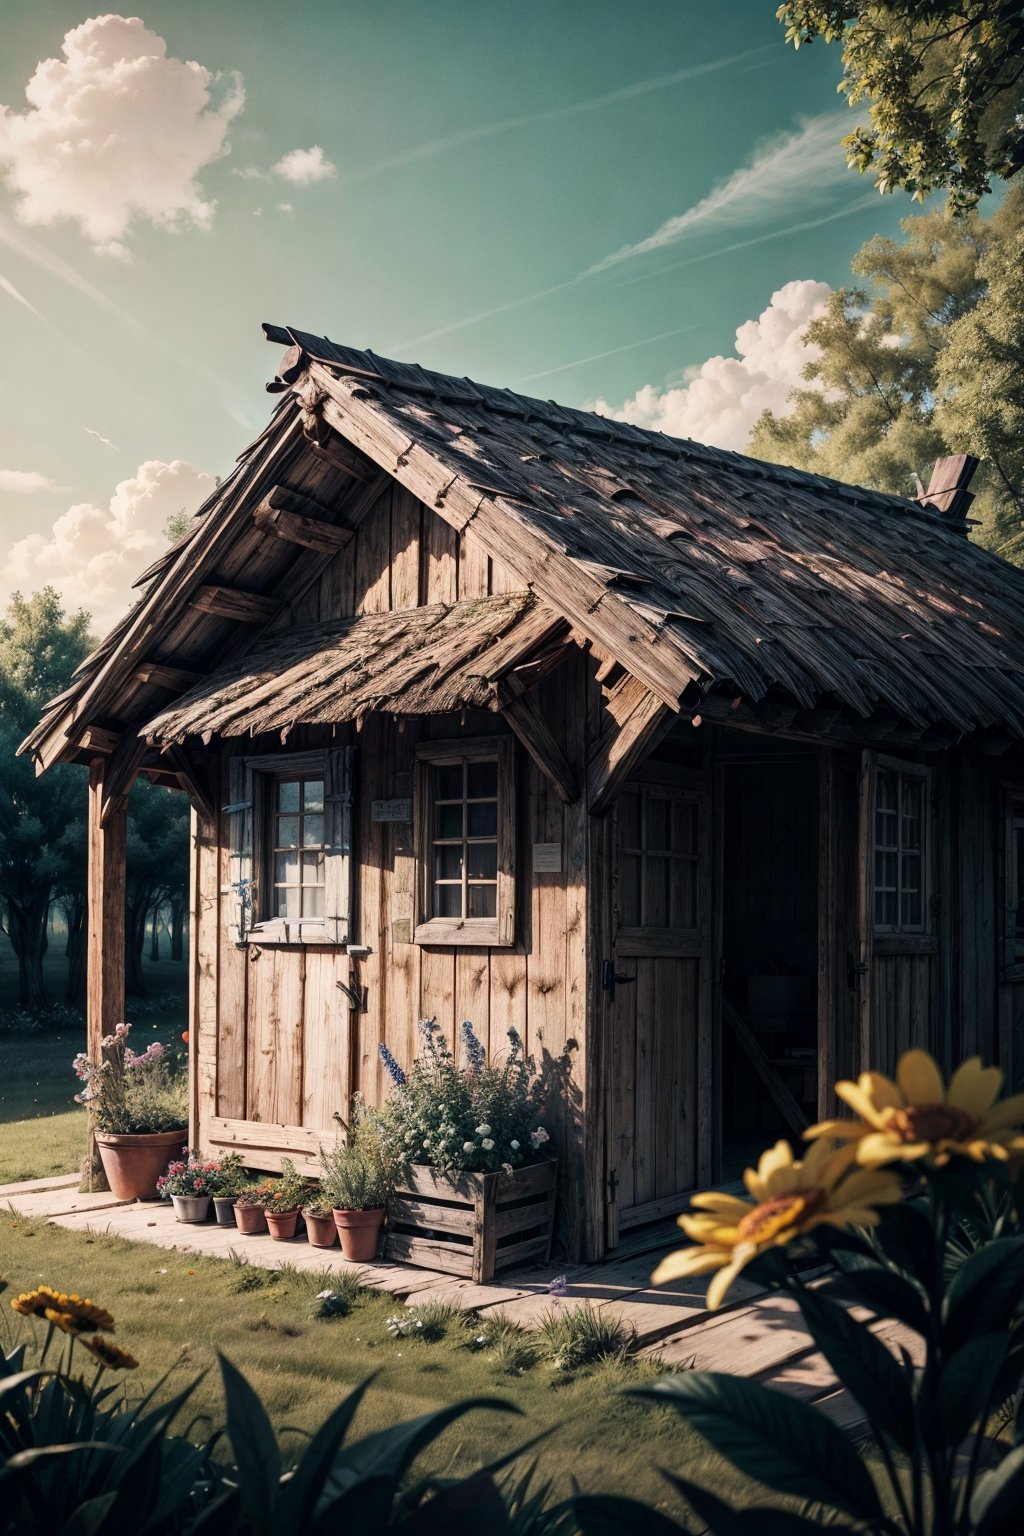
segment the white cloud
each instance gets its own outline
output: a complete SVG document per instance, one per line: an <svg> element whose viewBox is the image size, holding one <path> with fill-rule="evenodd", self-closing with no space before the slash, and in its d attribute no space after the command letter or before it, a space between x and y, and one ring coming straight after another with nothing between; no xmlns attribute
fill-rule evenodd
<svg viewBox="0 0 1024 1536"><path fill-rule="evenodd" d="M205 198L197 178L204 168L228 152L227 131L245 103L240 76L234 76L217 104L212 103L210 88L218 78L199 63L169 57L165 41L136 17L107 15L89 19L65 34L61 58L41 60L26 87L27 109L22 112L0 106L0 163L5 181L16 196L15 214L24 225L51 226L65 219L76 223L96 250L123 258L129 253L125 240L139 219L164 227L209 226L216 205Z"/></svg>
<svg viewBox="0 0 1024 1536"><path fill-rule="evenodd" d="M769 219L783 209L787 215L820 202L823 188L845 180L849 174L839 139L848 124L845 110L805 120L798 131L775 136L759 147L748 164L737 169L715 189L684 212L665 221L652 234L609 255L589 269L587 275L605 270L637 256L673 245L701 229L745 226Z"/></svg>
<svg viewBox="0 0 1024 1536"><path fill-rule="evenodd" d="M56 588L68 609L84 607L92 614L96 631L103 634L126 611L135 596L130 585L168 544L165 529L169 517L183 510L194 512L215 487L215 478L180 459L172 462L146 461L131 478L119 482L106 509L84 502L72 506L59 516L48 533L34 533L15 542L0 572L0 597L4 604L12 591L32 592L48 584Z"/></svg>
<svg viewBox="0 0 1024 1536"><path fill-rule="evenodd" d="M319 181L335 177L336 169L319 145L314 145L307 149L296 149L286 154L271 167L272 173L296 185L307 186Z"/></svg>
<svg viewBox="0 0 1024 1536"><path fill-rule="evenodd" d="M43 491L59 490L60 488L52 479L38 472L0 469L0 491L18 494L31 494Z"/></svg>
<svg viewBox="0 0 1024 1536"><path fill-rule="evenodd" d="M758 318L744 322L736 331L736 357L715 356L687 372L680 383L663 387L647 384L617 410L601 399L594 407L600 413L644 427L715 446L743 451L754 423L765 408L785 415L788 395L801 382L802 370L817 352L803 341L802 334L809 322L823 314L831 289L825 282L795 279L776 291Z"/></svg>

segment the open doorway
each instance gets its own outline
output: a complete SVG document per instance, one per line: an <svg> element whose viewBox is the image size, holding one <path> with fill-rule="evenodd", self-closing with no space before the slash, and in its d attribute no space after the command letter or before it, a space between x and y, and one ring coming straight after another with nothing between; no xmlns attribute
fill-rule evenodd
<svg viewBox="0 0 1024 1536"><path fill-rule="evenodd" d="M794 1139L814 1115L817 1101L818 837L818 758L814 749L730 732L723 751L722 1028L721 1073L722 1178L733 1180L778 1136Z"/></svg>

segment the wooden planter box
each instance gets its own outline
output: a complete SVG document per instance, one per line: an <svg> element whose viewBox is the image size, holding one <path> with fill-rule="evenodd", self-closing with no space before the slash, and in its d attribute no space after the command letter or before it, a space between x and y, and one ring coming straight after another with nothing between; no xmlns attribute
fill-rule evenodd
<svg viewBox="0 0 1024 1536"><path fill-rule="evenodd" d="M554 1209L556 1161L550 1160L516 1169L511 1173L464 1173L451 1176L429 1166L412 1166L408 1177L389 1202L384 1252L385 1258L468 1277L477 1283L488 1283L498 1270L529 1261L546 1262L550 1255Z"/></svg>

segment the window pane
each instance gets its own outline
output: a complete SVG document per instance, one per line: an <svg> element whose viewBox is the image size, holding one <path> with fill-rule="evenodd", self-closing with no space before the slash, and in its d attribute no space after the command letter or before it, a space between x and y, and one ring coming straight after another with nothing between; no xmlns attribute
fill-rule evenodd
<svg viewBox="0 0 1024 1536"><path fill-rule="evenodd" d="M454 804L438 805L435 809L435 836L440 839L463 838L463 806L461 802Z"/></svg>
<svg viewBox="0 0 1024 1536"><path fill-rule="evenodd" d="M485 843L470 843L467 848L467 873L470 879L495 879L497 872L497 844L492 842Z"/></svg>
<svg viewBox="0 0 1024 1536"><path fill-rule="evenodd" d="M676 859L672 861L670 926L677 929L691 929L697 927L697 860Z"/></svg>
<svg viewBox="0 0 1024 1536"><path fill-rule="evenodd" d="M906 891L902 893L901 906L901 927L906 928L920 928L922 924L922 897L919 891Z"/></svg>
<svg viewBox="0 0 1024 1536"><path fill-rule="evenodd" d="M669 888L671 861L668 857L647 856L644 860L644 903L643 922L645 927L665 928L669 927Z"/></svg>
<svg viewBox="0 0 1024 1536"><path fill-rule="evenodd" d="M877 775L876 788L876 803L879 810L895 811L897 804L897 774L891 770L880 770Z"/></svg>
<svg viewBox="0 0 1024 1536"><path fill-rule="evenodd" d="M454 846L440 845L435 847L434 854L434 880L461 880L463 864L463 845L459 844Z"/></svg>
<svg viewBox="0 0 1024 1536"><path fill-rule="evenodd" d="M469 909L467 916L474 918L492 918L496 916L496 886L491 884L470 886L468 892Z"/></svg>
<svg viewBox="0 0 1024 1536"><path fill-rule="evenodd" d="M875 885L878 890L891 890L895 891L897 882L897 854L883 851L876 851L875 858Z"/></svg>
<svg viewBox="0 0 1024 1536"><path fill-rule="evenodd" d="M497 805L495 801L471 803L467 806L467 835L471 837L495 837L497 832Z"/></svg>
<svg viewBox="0 0 1024 1536"><path fill-rule="evenodd" d="M455 799L461 799L463 794L463 766L460 762L452 765L437 766L434 771L436 776L435 783L436 798L440 800Z"/></svg>
<svg viewBox="0 0 1024 1536"><path fill-rule="evenodd" d="M620 921L623 926L630 927L640 926L640 884L641 858L636 855L623 853L620 858L619 877L619 901Z"/></svg>
<svg viewBox="0 0 1024 1536"><path fill-rule="evenodd" d="M646 850L661 851L667 852L669 848L669 819L670 805L667 800L653 796L647 796L643 807L645 811L644 846Z"/></svg>
<svg viewBox="0 0 1024 1536"><path fill-rule="evenodd" d="M458 918L462 916L462 888L460 883L453 885L435 885L434 915L438 917L451 917Z"/></svg>
<svg viewBox="0 0 1024 1536"><path fill-rule="evenodd" d="M277 916L289 919L297 919L301 916L300 901L300 887L294 887L278 887L275 892L275 912Z"/></svg>
<svg viewBox="0 0 1024 1536"><path fill-rule="evenodd" d="M697 806L691 802L676 801L673 806L672 850L674 854L695 854L697 850Z"/></svg>
<svg viewBox="0 0 1024 1536"><path fill-rule="evenodd" d="M497 760L479 762L471 762L467 764L467 793L469 798L497 797Z"/></svg>
<svg viewBox="0 0 1024 1536"><path fill-rule="evenodd" d="M274 862L274 878L276 884L297 884L299 880L299 859L297 853L280 853L275 855Z"/></svg>
<svg viewBox="0 0 1024 1536"><path fill-rule="evenodd" d="M324 857L320 852L306 853L301 854L302 866L302 872L301 876L303 885L322 885L324 881Z"/></svg>
<svg viewBox="0 0 1024 1536"><path fill-rule="evenodd" d="M320 886L305 886L301 891L302 907L302 917L307 918L322 918L324 914L324 888Z"/></svg>
<svg viewBox="0 0 1024 1536"><path fill-rule="evenodd" d="M308 811L324 811L324 788L322 780L306 780L303 784L303 810Z"/></svg>
<svg viewBox="0 0 1024 1536"><path fill-rule="evenodd" d="M300 795L301 785L299 781L281 781L278 785L277 807L279 811L288 812L298 812L300 808Z"/></svg>
<svg viewBox="0 0 1024 1536"><path fill-rule="evenodd" d="M276 817L277 823L275 834L275 842L277 847L298 846L300 817L288 815Z"/></svg>
<svg viewBox="0 0 1024 1536"><path fill-rule="evenodd" d="M322 814L311 814L303 817L302 840L304 846L318 846L323 844L324 838L324 818Z"/></svg>
<svg viewBox="0 0 1024 1536"><path fill-rule="evenodd" d="M641 846L640 831L640 816L639 795L629 793L620 796L618 804L618 816L620 845L624 849L639 850Z"/></svg>
<svg viewBox="0 0 1024 1536"><path fill-rule="evenodd" d="M895 928L897 924L897 895L895 891L876 891L875 900L875 922L877 926Z"/></svg>

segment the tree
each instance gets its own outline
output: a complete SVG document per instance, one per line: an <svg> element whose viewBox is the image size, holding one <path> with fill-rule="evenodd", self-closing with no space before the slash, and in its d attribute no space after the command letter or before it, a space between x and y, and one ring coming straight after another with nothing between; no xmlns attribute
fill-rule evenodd
<svg viewBox="0 0 1024 1536"><path fill-rule="evenodd" d="M839 89L852 105L867 100L870 127L858 126L844 141L850 165L863 172L873 168L880 191L902 188L920 200L936 189L947 189L952 211L961 212L976 205L995 177L1010 178L1024 166L1024 9L1017 0L816 0L787 0L776 12L794 46L841 40L844 74Z"/></svg>
<svg viewBox="0 0 1024 1536"><path fill-rule="evenodd" d="M125 990L129 995L145 995L145 982L142 968L147 918L157 905L176 899L184 900L187 889L189 865L189 804L185 794L139 780L130 791L128 810L128 847L126 901Z"/></svg>
<svg viewBox="0 0 1024 1536"><path fill-rule="evenodd" d="M81 775L72 767L58 767L37 778L32 760L14 755L46 703L65 689L74 670L89 651L88 616L82 611L67 617L53 588L46 588L27 599L15 592L0 625L0 899L3 905L3 925L18 961L20 1006L37 1011L47 1003L42 967L47 945L47 921L55 890L73 877L74 837L70 830L84 815Z"/></svg>
<svg viewBox="0 0 1024 1536"><path fill-rule="evenodd" d="M1024 364L1020 247L1024 218L1024 185L1011 188L1000 208L986 221L974 212L954 221L935 211L903 221L904 241L875 237L854 257L853 270L860 283L832 294L826 315L808 325L803 338L816 349L804 372L808 386L791 392L787 415L765 412L754 426L749 448L756 456L900 495L915 495L915 474L926 484L936 456L966 450L985 459L973 486L982 542L1008 556L1017 550L1020 485L1021 368ZM1003 370L1008 405L984 397L996 366ZM1011 403L1017 399L1016 429ZM1016 456L1010 445L1016 430Z"/></svg>

